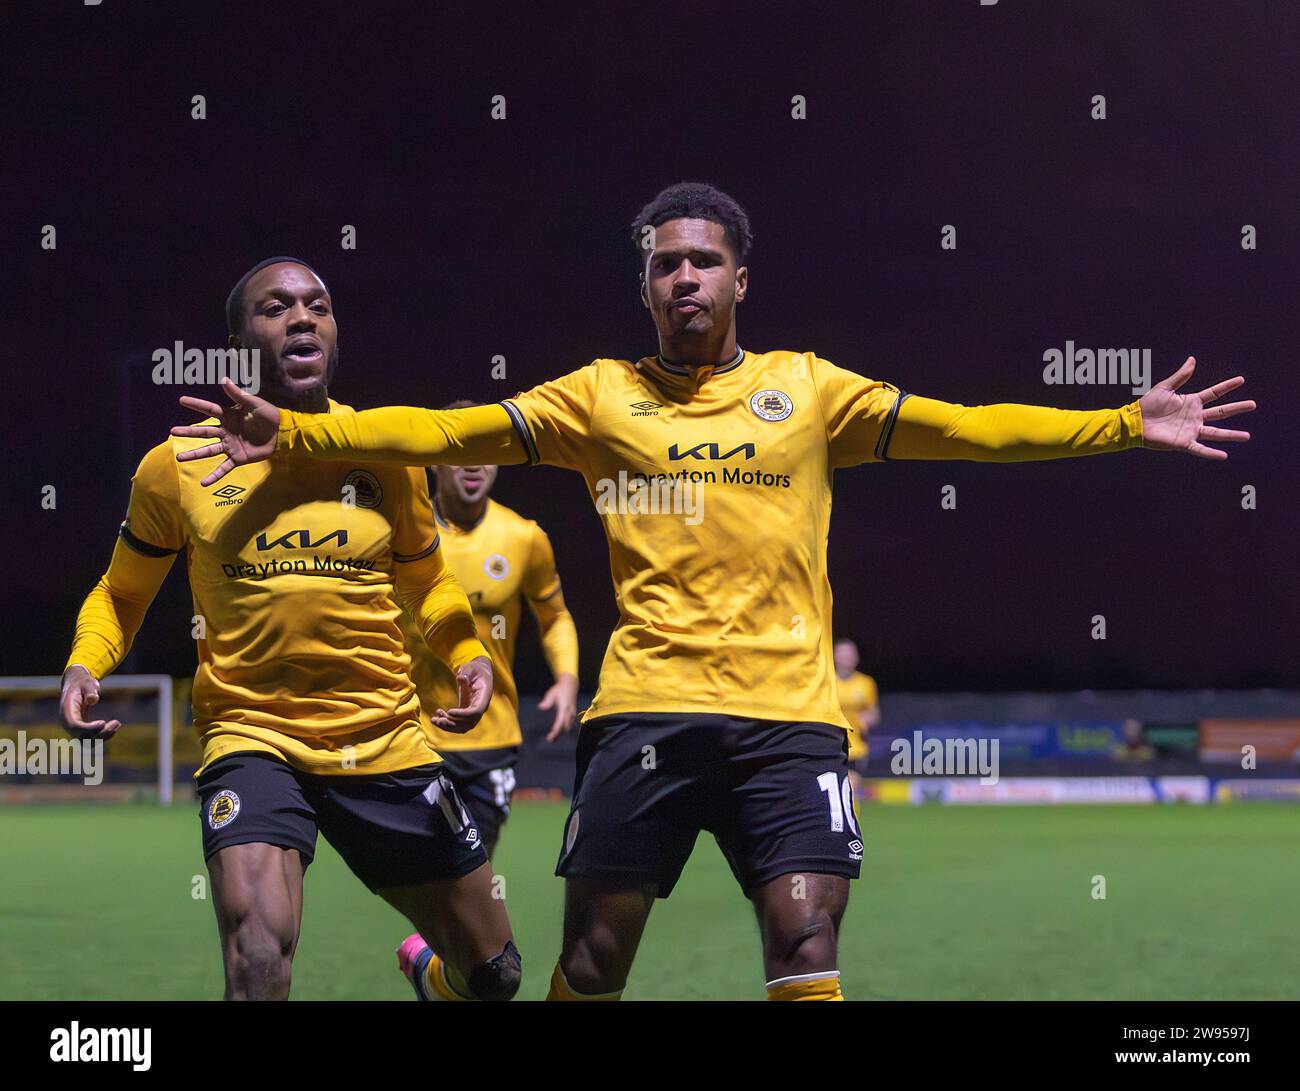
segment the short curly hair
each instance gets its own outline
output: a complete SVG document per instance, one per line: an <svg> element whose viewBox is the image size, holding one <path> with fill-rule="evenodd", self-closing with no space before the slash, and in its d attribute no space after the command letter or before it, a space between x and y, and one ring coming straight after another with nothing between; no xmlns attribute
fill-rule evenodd
<svg viewBox="0 0 1300 1091"><path fill-rule="evenodd" d="M685 218L710 220L721 226L739 264L743 263L753 243L753 237L747 213L734 198L708 183L684 181L665 188L643 207L632 223L632 241L640 263L645 262L644 229L648 226L656 227L672 219Z"/></svg>

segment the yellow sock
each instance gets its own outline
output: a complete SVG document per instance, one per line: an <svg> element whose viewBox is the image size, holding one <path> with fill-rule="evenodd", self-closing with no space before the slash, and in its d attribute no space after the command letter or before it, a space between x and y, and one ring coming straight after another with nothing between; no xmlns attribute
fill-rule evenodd
<svg viewBox="0 0 1300 1091"><path fill-rule="evenodd" d="M840 987L838 970L819 973L802 975L778 979L767 983L766 987L769 1001L844 1001Z"/></svg>
<svg viewBox="0 0 1300 1091"><path fill-rule="evenodd" d="M433 999L449 1001L468 1001L473 998L462 995L453 988L447 979L445 965L435 951L425 971L425 981L428 993Z"/></svg>
<svg viewBox="0 0 1300 1091"><path fill-rule="evenodd" d="M551 1001L617 1001L621 999L622 990L601 994L582 994L573 989L568 982L558 962L551 978L550 988L546 1000Z"/></svg>

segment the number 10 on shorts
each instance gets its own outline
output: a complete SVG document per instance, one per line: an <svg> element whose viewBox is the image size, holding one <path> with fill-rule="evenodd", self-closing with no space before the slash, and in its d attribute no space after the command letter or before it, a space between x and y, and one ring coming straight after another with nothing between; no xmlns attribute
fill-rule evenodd
<svg viewBox="0 0 1300 1091"><path fill-rule="evenodd" d="M854 813L851 786L847 777L841 777L833 770L817 776L818 789L827 795L830 813L830 828L832 832L843 832L847 820L850 832L855 836L859 835Z"/></svg>

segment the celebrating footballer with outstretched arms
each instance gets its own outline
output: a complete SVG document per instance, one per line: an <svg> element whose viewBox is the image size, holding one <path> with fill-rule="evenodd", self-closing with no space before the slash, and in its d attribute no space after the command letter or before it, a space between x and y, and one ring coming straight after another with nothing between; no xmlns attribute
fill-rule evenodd
<svg viewBox="0 0 1300 1091"><path fill-rule="evenodd" d="M669 895L701 829L713 833L758 917L769 998L838 1000L837 931L862 854L847 777L846 724L836 694L826 547L834 469L907 458L1019 462L1144 448L1218 459L1227 455L1209 444L1249 438L1217 423L1254 408L1252 401L1212 404L1244 383L1240 376L1192 393L1181 392L1196 368L1193 358L1138 400L1117 409L1076 411L1012 404L965 407L913 394L836 366L809 351L746 352L737 342L736 309L748 290L749 219L734 200L709 185L684 183L661 192L633 222L642 300L657 326L659 352L639 360L601 359L497 405L446 411L397 407L327 415L285 412L228 384L231 407L185 398L182 403L220 423L177 427L173 434L209 442L177 454L183 460L222 457L203 484L265 457L407 463L546 463L582 472L593 498L609 495L610 482L657 482L701 490L702 519L646 512L642 505L601 505L620 617L607 649L596 697L582 719L574 798L556 873L566 877L565 935L550 994L555 999L615 999L621 994L654 898Z"/></svg>

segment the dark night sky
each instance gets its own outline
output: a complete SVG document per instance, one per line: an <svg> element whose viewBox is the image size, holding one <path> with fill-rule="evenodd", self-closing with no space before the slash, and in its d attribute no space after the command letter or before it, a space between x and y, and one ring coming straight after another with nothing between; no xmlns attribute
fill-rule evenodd
<svg viewBox="0 0 1300 1091"><path fill-rule="evenodd" d="M491 4L101 4L5 4L3 239L7 286L3 493L5 570L0 674L59 672L79 602L107 563L136 460L186 414L149 377L154 348L221 343L221 301L242 270L269 253L299 253L322 270L334 293L345 366L333 394L356 406L500 398L600 357L653 352L653 327L639 304L626 224L658 187L687 177L713 180L748 206L757 239L739 333L745 348L806 350L919 393L967 403L1015 400L1084 408L1129 401L1122 389L1043 385L1042 353L1051 346L1150 347L1158 378L1195 353L1205 382L1247 373L1255 440L1222 464L1148 453L1034 465L888 464L839 474L830 549L837 629L857 637L884 690L1298 686L1295 355L1300 107L1295 64L1300 15L1295 3L898 3L831 6L643 5L635 22L607 5L544 15ZM579 476L546 468L503 470L497 496L549 529L583 641L583 684L592 687L614 614L604 539ZM178 565L144 626L128 669L192 671L188 591ZM521 642L521 689L539 691L545 675L534 641ZM939 249L941 225L957 225L958 250ZM942 485L957 485L958 511L940 510ZM190 119L190 95L207 95L207 120ZM491 95L506 95L508 120L489 119ZM1107 121L1089 118L1091 95L1107 96ZM40 249L41 225L57 226L58 250ZM58 509L40 510L42 485L57 485ZM1107 616L1108 640L1090 639L1090 617ZM807 96L808 121L789 117L793 94ZM1259 250L1240 249L1245 223L1258 227ZM356 225L358 249L340 249L341 225ZM508 360L507 382L489 378L495 353ZM1240 508L1244 484L1257 486L1258 510Z"/></svg>

